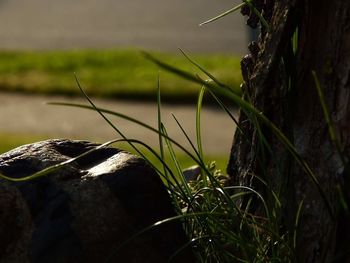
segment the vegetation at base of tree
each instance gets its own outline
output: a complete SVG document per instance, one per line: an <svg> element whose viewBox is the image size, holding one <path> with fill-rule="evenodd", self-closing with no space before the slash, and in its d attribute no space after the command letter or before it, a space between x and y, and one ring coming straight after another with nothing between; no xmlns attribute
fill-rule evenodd
<svg viewBox="0 0 350 263"><path fill-rule="evenodd" d="M75 83L73 73L75 72L84 83L87 93L92 96L111 98L125 98L130 99L153 100L156 92L154 81L157 77L157 67L142 57L139 50L131 49L113 49L111 50L91 50L47 51L36 52L32 51L0 51L0 91L17 91L44 94L80 95ZM202 55L198 54L193 57L198 61L226 84L238 90L241 79L239 57L232 55L208 54ZM162 95L165 100L178 103L195 101L198 89L195 84L187 82L166 72L162 72ZM179 52L175 54L167 53L151 52L156 56L185 70L194 70L194 68Z"/></svg>

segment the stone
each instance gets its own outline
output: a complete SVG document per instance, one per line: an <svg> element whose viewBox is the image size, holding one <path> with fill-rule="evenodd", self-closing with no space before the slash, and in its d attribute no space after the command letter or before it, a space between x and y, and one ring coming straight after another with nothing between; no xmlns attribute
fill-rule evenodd
<svg viewBox="0 0 350 263"><path fill-rule="evenodd" d="M47 175L31 180L15 182L0 178L0 263L33 262L144 262L167 262L172 255L177 254L170 262L196 262L192 252L180 221L174 221L156 226L146 231L143 230L161 220L176 216L167 191L156 172L142 159L131 154L112 147L105 147L92 152L74 161ZM61 139L56 139L25 145L0 155L0 173L13 178L22 178L56 164L66 161L98 146L94 143Z"/></svg>

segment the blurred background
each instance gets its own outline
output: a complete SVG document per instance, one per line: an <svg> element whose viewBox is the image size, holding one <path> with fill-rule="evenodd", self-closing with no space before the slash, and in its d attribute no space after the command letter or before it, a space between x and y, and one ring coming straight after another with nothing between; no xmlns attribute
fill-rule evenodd
<svg viewBox="0 0 350 263"><path fill-rule="evenodd" d="M195 110L196 98L200 88L197 84L192 84L159 69L140 54L140 50L145 50L168 63L180 67L196 74L201 74L179 51L179 47L219 79L238 91L241 80L238 61L245 54L248 38L243 18L238 11L215 22L203 26L199 24L237 5L241 1L223 0L219 1L209 0L127 0L62 0L58 1L38 0L25 1L15 0L0 0L0 105L1 109L0 146L1 153L21 144L49 138L70 138L104 142L118 137L111 127L107 125L97 113L81 109L49 105L45 103L55 101L85 103L75 81L74 72L78 77L82 86L98 106L120 112L141 120L153 126L157 127L157 110L156 99L157 79L159 74L163 101L163 120L171 137L186 145L186 140L171 114L176 116L193 140L195 137ZM202 120L202 127L204 150L210 157L221 160L228 157L235 127L233 122L226 113L209 103L203 107ZM157 136L138 126L112 116L111 119L128 137L140 139L153 146L157 145Z"/></svg>
<svg viewBox="0 0 350 263"><path fill-rule="evenodd" d="M26 1L16 0L0 0L0 33L1 39L0 48L5 49L23 49L27 50L101 48L137 48L175 52L179 46L190 53L195 52L229 53L241 54L245 52L246 35L244 31L244 23L240 14L233 14L206 26L198 27L199 24L237 5L241 1L223 0L218 1L210 0L180 0L176 1L170 0L149 0L145 1L139 0L63 0L59 1L37 0Z"/></svg>

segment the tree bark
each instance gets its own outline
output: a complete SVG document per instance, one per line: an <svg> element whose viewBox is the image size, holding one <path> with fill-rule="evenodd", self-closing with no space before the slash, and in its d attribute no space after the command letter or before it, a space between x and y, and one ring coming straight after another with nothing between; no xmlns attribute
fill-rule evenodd
<svg viewBox="0 0 350 263"><path fill-rule="evenodd" d="M282 204L281 214L279 220L285 229L292 230L298 205L303 201L303 209L298 231L296 252L297 262L329 262L336 259L342 262L350 261L350 255L345 253L350 250L350 231L347 225L350 221L340 205L341 195L339 190L343 190L346 203L350 201L349 178L346 167L330 138L326 121L311 72L315 71L320 82L340 145L341 154L347 159L350 148L350 1L335 0L331 2L324 0L276 0L273 8L268 30L262 30L258 44L250 46L251 54L242 59L242 72L245 83L245 98L249 98L254 106L272 121L291 141L298 153L309 166L315 175L324 195L282 144L265 125L261 124L259 130L244 112L240 115L239 126L242 132L237 129L232 147L228 169L232 184L246 185L257 189L271 204L274 200L269 190L256 177L262 178L279 197ZM292 53L291 38L296 31L298 36L298 50L295 55ZM261 133L269 146L262 141ZM258 213L259 207L252 211Z"/></svg>

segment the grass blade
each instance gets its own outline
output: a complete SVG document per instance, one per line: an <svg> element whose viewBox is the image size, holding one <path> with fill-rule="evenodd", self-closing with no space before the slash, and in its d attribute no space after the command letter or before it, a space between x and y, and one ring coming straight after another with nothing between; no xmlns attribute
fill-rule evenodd
<svg viewBox="0 0 350 263"><path fill-rule="evenodd" d="M227 98L231 98L234 99L234 97L240 97L240 93L235 91L231 88L227 88L227 86L223 87L211 82L202 79L196 75L193 74L186 71L173 66L158 59L152 55L146 52L143 52L144 57L167 71L179 76L184 79L191 81L198 84L203 85L210 89L215 93Z"/></svg>
<svg viewBox="0 0 350 263"><path fill-rule="evenodd" d="M173 139L162 133L153 127L145 123L121 113L97 107L96 108L102 113L109 114L121 118L139 125L151 131L161 135L162 137L167 139L172 142L172 143L178 147L187 155L198 164L200 164L200 163L196 157L184 147ZM94 110L96 109L92 106L76 103L54 102L50 102L49 105L62 106L67 106L86 109L90 110Z"/></svg>
<svg viewBox="0 0 350 263"><path fill-rule="evenodd" d="M198 157L198 160L201 160L200 155L198 151L189 137L187 133L174 114L172 114L172 116L180 129L181 129L182 132L191 146L191 147L194 151Z"/></svg>
<svg viewBox="0 0 350 263"><path fill-rule="evenodd" d="M163 138L161 135L162 122L161 113L161 101L160 82L160 77L158 73L157 90L157 114L158 132L159 130L158 137L159 143L160 155L163 161L165 158L163 142ZM166 178L167 176L167 171L164 166L164 174Z"/></svg>
<svg viewBox="0 0 350 263"><path fill-rule="evenodd" d="M164 139L168 149L171 156L171 158L174 164L178 174L178 179L180 179L182 187L184 188L186 193L187 193L187 197L191 197L191 191L182 173L182 169L178 161L174 150L171 143L167 138ZM166 129L165 129L164 125L161 125L161 132L167 135Z"/></svg>
<svg viewBox="0 0 350 263"><path fill-rule="evenodd" d="M20 182L32 180L36 179L40 177L45 176L56 171L69 164L76 161L89 154L95 151L110 145L119 141L118 138L117 140L113 140L105 143L101 145L97 146L90 150L89 150L82 154L70 159L51 166L31 175L19 178L15 178L6 176L7 175L0 174L0 178L14 182Z"/></svg>
<svg viewBox="0 0 350 263"><path fill-rule="evenodd" d="M201 140L201 113L203 97L205 92L205 88L206 87L202 86L198 97L196 113L196 135L198 152L200 156L201 160L202 158L203 160L202 138Z"/></svg>
<svg viewBox="0 0 350 263"><path fill-rule="evenodd" d="M202 103L205 92L205 86L202 86L202 87L199 94L197 102L196 117L196 135L198 152L200 157L200 159L204 161L203 151L202 147L201 128L201 115ZM204 175L203 169L201 169L202 178L205 186L209 185L208 184L207 177L205 176Z"/></svg>
<svg viewBox="0 0 350 263"><path fill-rule="evenodd" d="M219 86L229 90L230 91L235 92L230 87L224 84L220 81L214 76L209 72L206 70L198 63L191 58L180 48L180 52L184 55L187 60L201 71L205 74L213 81Z"/></svg>
<svg viewBox="0 0 350 263"><path fill-rule="evenodd" d="M232 13L238 10L243 7L246 3L244 2L240 4L220 14L206 21L199 24L199 26L202 26L208 24L217 20L230 14L231 13Z"/></svg>

